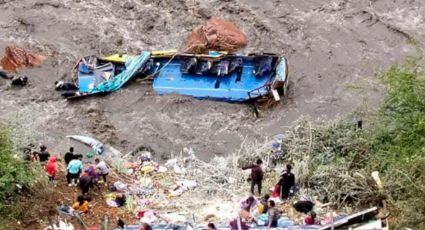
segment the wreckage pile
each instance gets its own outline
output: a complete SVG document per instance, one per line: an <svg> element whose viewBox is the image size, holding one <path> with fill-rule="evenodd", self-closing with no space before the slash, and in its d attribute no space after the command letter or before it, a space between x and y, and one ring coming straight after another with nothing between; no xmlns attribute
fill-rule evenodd
<svg viewBox="0 0 425 230"><path fill-rule="evenodd" d="M105 158L119 173L120 180L114 183L116 189L123 191L131 198L127 200L127 208L137 216L142 218L141 221L152 224L170 223L175 224L182 224L191 221L193 217L198 221L204 221L207 216L219 222L226 223L237 215L239 201L247 192L246 180L248 172L242 171L238 164L239 159L243 157L243 154L236 154L229 158L215 157L208 163L198 159L191 149L184 149L181 155L171 159L162 165L152 160L149 152L143 151L134 156L128 154L123 157L115 148L109 148L105 153ZM136 162L143 162L142 165Z"/></svg>
<svg viewBox="0 0 425 230"><path fill-rule="evenodd" d="M287 226L293 226L302 223L304 216L292 207L292 201L305 200L314 201L317 213L324 218L329 218L343 217L355 210L343 205L358 202L367 198L370 206L375 193L374 186L369 187L369 180L366 175L360 176L357 172L349 173L345 167L337 168L330 167L326 171L326 164L321 163L319 168L311 168L318 171L306 171L306 165L313 164L316 156L312 153L318 149L320 144L315 140L313 145L311 138L319 138L321 134L319 127L313 127L305 120L301 120L295 129L276 136L265 144L251 143L243 143L239 151L228 157L220 157L216 156L209 162L200 161L191 149L184 149L180 155L172 158L162 165L152 160L150 151L143 151L124 155L112 147L106 148L104 155L108 162L119 172L119 181L114 182L114 189L125 193L128 198L126 208L130 211L142 222L155 225L195 223L202 226L211 221L216 223L220 226L228 226L229 221L235 218L239 211L239 201L249 193L247 180L249 171L241 171L241 167L251 163L256 159L261 158L265 160L266 174L263 189L272 191L284 166L283 161L295 163L295 175L299 175L298 185L302 188L289 203L283 203L277 199L278 206L284 213L282 225ZM105 198L107 203L112 202L115 193L110 193ZM334 212L335 204L339 204L339 215ZM296 142L299 149L289 147ZM310 147L311 154L302 154L302 152L307 152ZM302 140L308 140L306 146ZM350 191L349 186L354 186Z"/></svg>

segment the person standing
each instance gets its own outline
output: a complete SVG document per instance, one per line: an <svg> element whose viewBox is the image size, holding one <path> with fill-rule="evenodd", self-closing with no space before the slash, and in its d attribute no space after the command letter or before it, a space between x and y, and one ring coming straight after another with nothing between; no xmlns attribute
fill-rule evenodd
<svg viewBox="0 0 425 230"><path fill-rule="evenodd" d="M290 190L295 184L295 177L293 173L291 172L292 166L288 164L286 167L287 168L285 172L282 174L278 184L279 184L280 198L283 199L288 199L289 194Z"/></svg>
<svg viewBox="0 0 425 230"><path fill-rule="evenodd" d="M78 158L76 158L70 161L67 167L68 175L67 173L67 178L68 186L72 186L77 184L77 182L79 175L83 168L83 165L81 160L82 158L82 156L78 156Z"/></svg>
<svg viewBox="0 0 425 230"><path fill-rule="evenodd" d="M50 153L47 151L47 147L43 145L41 145L40 148L40 152L38 154L39 160L42 164L43 163L47 162L50 157Z"/></svg>
<svg viewBox="0 0 425 230"><path fill-rule="evenodd" d="M66 164L66 166L68 165L70 161L74 159L74 148L72 147L70 147L68 152L64 155L64 160Z"/></svg>
<svg viewBox="0 0 425 230"><path fill-rule="evenodd" d="M74 160L76 158L80 160L82 165L83 165L83 155L81 154L74 154ZM81 173L83 172L83 168L82 167L78 173L78 177L80 177Z"/></svg>
<svg viewBox="0 0 425 230"><path fill-rule="evenodd" d="M104 161L100 161L99 158L97 158L95 159L96 169L98 169L99 170L101 175L103 179L103 182L106 183L106 177L107 177L109 173L109 169L105 162Z"/></svg>
<svg viewBox="0 0 425 230"><path fill-rule="evenodd" d="M48 161L45 167L45 170L48 176L49 182L55 186L56 186L54 180L55 180L56 172L56 165L57 157L55 156L51 156Z"/></svg>
<svg viewBox="0 0 425 230"><path fill-rule="evenodd" d="M251 169L251 193L254 194L254 188L256 184L258 189L258 194L261 195L262 180L263 180L264 173L262 167L262 163L263 163L261 159L258 159L255 165L247 166L249 167L243 167L242 170Z"/></svg>

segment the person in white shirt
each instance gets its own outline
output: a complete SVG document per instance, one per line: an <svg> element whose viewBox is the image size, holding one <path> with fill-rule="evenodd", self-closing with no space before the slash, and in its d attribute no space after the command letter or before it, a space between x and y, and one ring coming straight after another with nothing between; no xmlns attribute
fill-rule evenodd
<svg viewBox="0 0 425 230"><path fill-rule="evenodd" d="M100 175L102 176L104 184L105 182L106 184L106 178L109 173L109 169L105 162L104 161L100 161L97 157L95 160L96 168L97 169L100 171Z"/></svg>

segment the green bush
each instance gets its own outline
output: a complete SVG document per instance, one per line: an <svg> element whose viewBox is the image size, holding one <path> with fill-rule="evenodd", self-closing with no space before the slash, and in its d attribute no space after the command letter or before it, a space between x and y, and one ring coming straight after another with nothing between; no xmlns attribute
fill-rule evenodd
<svg viewBox="0 0 425 230"><path fill-rule="evenodd" d="M16 156L21 156L15 152L10 137L8 130L4 125L0 124L0 215L2 218L2 220L19 217L21 212L18 208L14 203L18 189L16 185L18 184L22 186L29 186L33 182L34 178L33 172L30 167L29 163L25 162Z"/></svg>
<svg viewBox="0 0 425 230"><path fill-rule="evenodd" d="M420 58L415 60L410 60L402 66L396 66L381 74L380 78L387 88L387 94L383 105L375 122L372 141L373 140L372 148L375 153L373 161L369 164L369 168L378 170L383 172L383 178L385 190L388 194L391 207L398 219L396 227L413 227L419 229L425 229L425 70L424 72L425 64L424 59Z"/></svg>
<svg viewBox="0 0 425 230"><path fill-rule="evenodd" d="M377 75L387 89L383 105L374 113L363 113L364 125L363 129L355 128L356 120L353 115L337 120L312 122L307 119L300 119L294 127L286 132L286 137L283 143L284 154L280 161L294 163L294 174L297 176L299 185L304 188L313 196L324 201L329 201L341 206L353 205L358 207L374 205L379 205L383 199L387 200L389 210L392 215L392 227L396 228L409 227L416 229L425 229L425 61L422 57L408 61L403 65L395 66ZM384 186L383 190L378 189L371 177L372 171L379 171Z"/></svg>

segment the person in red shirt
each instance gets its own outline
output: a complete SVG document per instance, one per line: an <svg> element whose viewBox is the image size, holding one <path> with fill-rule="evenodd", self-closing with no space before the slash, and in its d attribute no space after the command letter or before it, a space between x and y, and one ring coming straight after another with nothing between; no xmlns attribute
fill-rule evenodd
<svg viewBox="0 0 425 230"><path fill-rule="evenodd" d="M47 174L49 179L49 183L53 184L55 185L54 181L55 179L57 168L56 170L56 165L57 157L55 156L51 156L48 161L46 165L45 166L45 171Z"/></svg>

